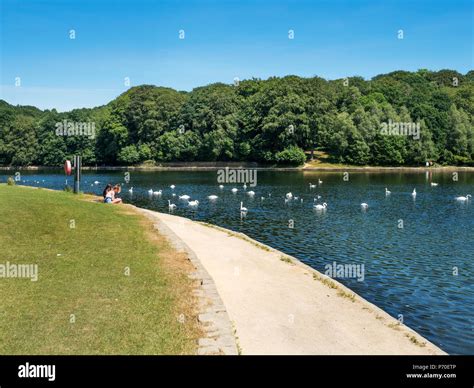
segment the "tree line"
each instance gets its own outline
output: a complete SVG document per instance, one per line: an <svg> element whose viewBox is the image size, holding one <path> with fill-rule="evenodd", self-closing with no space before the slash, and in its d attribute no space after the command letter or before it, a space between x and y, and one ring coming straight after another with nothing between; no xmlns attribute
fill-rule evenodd
<svg viewBox="0 0 474 388"><path fill-rule="evenodd" d="M85 165L131 165L178 161L254 161L268 164L301 165L315 149L330 155L332 161L340 163L381 166L422 165L427 161L450 165L474 165L474 70L464 75L453 70L430 71L423 69L415 72L400 71L379 75L369 80L353 77L329 81L319 77L306 78L292 76L245 80L231 84L215 83L185 92L149 85L133 87L106 105L90 109L78 109L61 113L54 110L42 110L28 106L13 106L0 99L0 165L26 166L31 165L58 166L75 154L81 154Z"/></svg>

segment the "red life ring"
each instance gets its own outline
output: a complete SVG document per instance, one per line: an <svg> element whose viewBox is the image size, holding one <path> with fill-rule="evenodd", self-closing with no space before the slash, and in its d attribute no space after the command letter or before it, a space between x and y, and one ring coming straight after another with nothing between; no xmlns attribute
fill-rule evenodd
<svg viewBox="0 0 474 388"><path fill-rule="evenodd" d="M71 162L68 160L67 159L64 165L64 169L67 176L71 175L72 171L72 169Z"/></svg>

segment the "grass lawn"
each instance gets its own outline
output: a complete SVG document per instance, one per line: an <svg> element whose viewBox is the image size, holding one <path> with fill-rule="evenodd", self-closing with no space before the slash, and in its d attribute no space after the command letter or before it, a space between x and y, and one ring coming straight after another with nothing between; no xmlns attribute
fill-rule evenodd
<svg viewBox="0 0 474 388"><path fill-rule="evenodd" d="M307 168L312 167L336 168L353 167L360 167L362 166L344 164L337 161L327 153L322 151L314 151L314 160L308 160L305 165Z"/></svg>
<svg viewBox="0 0 474 388"><path fill-rule="evenodd" d="M0 186L0 265L8 262L18 264L38 264L38 278L36 282L23 278L0 278L0 354L183 354L196 352L196 339L201 335L196 318L196 302L192 295L193 283L186 276L193 269L184 254L175 252L153 228L150 222L125 205L116 206L93 202L89 196L76 196L69 193L5 185Z"/></svg>

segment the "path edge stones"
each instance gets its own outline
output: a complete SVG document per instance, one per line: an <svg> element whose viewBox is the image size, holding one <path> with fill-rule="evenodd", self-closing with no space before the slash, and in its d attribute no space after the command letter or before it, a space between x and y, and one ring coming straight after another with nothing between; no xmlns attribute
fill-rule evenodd
<svg viewBox="0 0 474 388"><path fill-rule="evenodd" d="M166 238L173 247L178 251L185 252L188 258L194 266L195 271L188 275L189 278L198 281L199 285L193 292L198 300L199 312L198 319L205 333L205 337L198 339L197 355L238 355L239 353L232 323L230 319L225 306L218 292L214 281L202 264L193 250L182 240L156 215L154 211L140 208L130 205L143 214L152 221L155 229Z"/></svg>

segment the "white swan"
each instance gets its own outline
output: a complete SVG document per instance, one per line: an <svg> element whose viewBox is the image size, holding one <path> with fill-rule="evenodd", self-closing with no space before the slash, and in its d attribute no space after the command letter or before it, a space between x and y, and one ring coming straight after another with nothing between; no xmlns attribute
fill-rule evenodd
<svg viewBox="0 0 474 388"><path fill-rule="evenodd" d="M366 203L361 203L361 205L360 205L363 209L367 209L368 208L368 204Z"/></svg>
<svg viewBox="0 0 474 388"><path fill-rule="evenodd" d="M311 189L317 188L316 187L316 185L311 183L309 183L310 190Z"/></svg>
<svg viewBox="0 0 474 388"><path fill-rule="evenodd" d="M417 193L415 187L411 195L414 197L416 197Z"/></svg>
<svg viewBox="0 0 474 388"><path fill-rule="evenodd" d="M101 182L98 181L94 181L94 184L97 185Z"/></svg>
<svg viewBox="0 0 474 388"><path fill-rule="evenodd" d="M232 193L235 193L239 190L237 188L233 188L231 189Z"/></svg>
<svg viewBox="0 0 474 388"><path fill-rule="evenodd" d="M467 201L472 197L470 196L472 195L468 194L465 196L460 196L456 197L456 200L461 201Z"/></svg>
<svg viewBox="0 0 474 388"><path fill-rule="evenodd" d="M322 180L318 179L318 184L320 185L324 182Z"/></svg>
<svg viewBox="0 0 474 388"><path fill-rule="evenodd" d="M209 195L208 198L210 200L214 200L218 199L218 196L216 195Z"/></svg>
<svg viewBox="0 0 474 388"><path fill-rule="evenodd" d="M174 190L176 186L173 184L169 186L171 187L170 188L173 190Z"/></svg>
<svg viewBox="0 0 474 388"><path fill-rule="evenodd" d="M290 192L288 193L287 193L285 197L287 198L285 199L292 199L293 198L293 194Z"/></svg>
<svg viewBox="0 0 474 388"><path fill-rule="evenodd" d="M185 194L186 195L183 195L179 196L179 199L184 200L189 200L190 198L190 196Z"/></svg>
<svg viewBox="0 0 474 388"><path fill-rule="evenodd" d="M223 189L224 187L224 185L219 185L219 189Z"/></svg>
<svg viewBox="0 0 474 388"><path fill-rule="evenodd" d="M188 205L192 207L197 207L199 205L199 201L197 200L193 200L195 201L190 201L189 200Z"/></svg>
<svg viewBox="0 0 474 388"><path fill-rule="evenodd" d="M391 194L391 190L390 192L386 187L385 189L385 193L386 195L390 195Z"/></svg>
<svg viewBox="0 0 474 388"><path fill-rule="evenodd" d="M151 189L149 189L148 192L148 194L152 195L153 194L153 190Z"/></svg>
<svg viewBox="0 0 474 388"><path fill-rule="evenodd" d="M154 190L153 195L162 195L162 190L157 190L159 191L155 191Z"/></svg>
<svg viewBox="0 0 474 388"><path fill-rule="evenodd" d="M170 210L173 210L177 207L176 204L172 204L169 199L168 201L168 205Z"/></svg>
<svg viewBox="0 0 474 388"><path fill-rule="evenodd" d="M317 210L326 210L327 206L327 203L326 203L321 204L323 205L319 204L314 205L314 208Z"/></svg>
<svg viewBox="0 0 474 388"><path fill-rule="evenodd" d="M243 202L241 202L240 205L240 211L244 213L248 211L249 210L245 207L243 207Z"/></svg>
<svg viewBox="0 0 474 388"><path fill-rule="evenodd" d="M133 193L133 188L132 186L129 190L130 193Z"/></svg>
<svg viewBox="0 0 474 388"><path fill-rule="evenodd" d="M255 192L254 191L250 191L246 193L250 196L254 196L255 194Z"/></svg>
<svg viewBox="0 0 474 388"><path fill-rule="evenodd" d="M431 181L431 186L435 186L433 187L438 186L438 183L432 182Z"/></svg>
<svg viewBox="0 0 474 388"><path fill-rule="evenodd" d="M243 188L246 189L247 187L246 183L244 183Z"/></svg>

